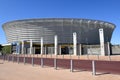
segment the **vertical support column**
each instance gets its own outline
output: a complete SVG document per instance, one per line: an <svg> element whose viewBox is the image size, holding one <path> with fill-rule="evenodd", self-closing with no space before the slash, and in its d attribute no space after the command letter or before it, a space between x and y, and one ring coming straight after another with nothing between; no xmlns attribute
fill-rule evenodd
<svg viewBox="0 0 120 80"><path fill-rule="evenodd" d="M79 51L81 53L79 53L81 57L82 53L82 46L83 45L79 44Z"/></svg>
<svg viewBox="0 0 120 80"><path fill-rule="evenodd" d="M56 56L58 52L57 53L58 45L58 38L56 34L54 37L54 51Z"/></svg>
<svg viewBox="0 0 120 80"><path fill-rule="evenodd" d="M110 56L110 44L111 43L107 42L108 50L108 56Z"/></svg>
<svg viewBox="0 0 120 80"><path fill-rule="evenodd" d="M35 54L36 47L32 47L32 54Z"/></svg>
<svg viewBox="0 0 120 80"><path fill-rule="evenodd" d="M20 54L20 42L18 40L18 54Z"/></svg>
<svg viewBox="0 0 120 80"><path fill-rule="evenodd" d="M109 59L111 62L110 51L110 44L111 43L107 42L108 52Z"/></svg>
<svg viewBox="0 0 120 80"><path fill-rule="evenodd" d="M24 54L24 41L22 39L22 54Z"/></svg>
<svg viewBox="0 0 120 80"><path fill-rule="evenodd" d="M18 42L16 42L16 50L15 54L19 53L18 52Z"/></svg>
<svg viewBox="0 0 120 80"><path fill-rule="evenodd" d="M105 56L105 51L104 38L104 32L102 27L100 30L99 28L99 31L100 43L101 55L104 56Z"/></svg>
<svg viewBox="0 0 120 80"><path fill-rule="evenodd" d="M47 58L47 45L46 47L45 45L44 50L46 56Z"/></svg>
<svg viewBox="0 0 120 80"><path fill-rule="evenodd" d="M76 55L77 55L77 35L75 31L73 34L73 54Z"/></svg>
<svg viewBox="0 0 120 80"><path fill-rule="evenodd" d="M20 50L19 52L20 49L20 46L19 41L16 41L16 53L14 54L19 54Z"/></svg>
<svg viewBox="0 0 120 80"><path fill-rule="evenodd" d="M43 55L43 37L41 37L41 55Z"/></svg>
<svg viewBox="0 0 120 80"><path fill-rule="evenodd" d="M32 42L32 38L30 41L30 54L32 54L32 47L33 43Z"/></svg>
<svg viewBox="0 0 120 80"><path fill-rule="evenodd" d="M59 55L61 55L61 45L59 45Z"/></svg>

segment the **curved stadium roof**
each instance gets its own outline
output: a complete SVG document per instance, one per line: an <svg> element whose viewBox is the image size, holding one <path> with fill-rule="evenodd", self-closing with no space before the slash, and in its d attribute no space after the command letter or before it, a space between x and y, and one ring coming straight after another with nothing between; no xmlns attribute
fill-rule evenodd
<svg viewBox="0 0 120 80"><path fill-rule="evenodd" d="M95 44L99 43L99 31L97 31L101 28L105 29L104 30L105 42L110 41L111 39L112 34L115 27L115 25L111 23L103 21L97 20L86 19L66 18L42 18L40 19L29 19L19 20L8 22L4 24L3 23L3 28L5 32L7 39L8 43L11 43L15 41L28 40L32 39L34 41L32 42L40 43L40 38L43 37L44 39L44 43L47 44L53 44L54 42L54 35L58 35L58 42L61 43L72 43L72 33L75 32L77 33L77 39L78 43L91 44Z"/></svg>

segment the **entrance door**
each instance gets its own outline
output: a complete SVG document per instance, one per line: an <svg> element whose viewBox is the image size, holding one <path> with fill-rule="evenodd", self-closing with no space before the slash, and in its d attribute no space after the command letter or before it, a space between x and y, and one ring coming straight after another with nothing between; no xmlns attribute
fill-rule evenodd
<svg viewBox="0 0 120 80"><path fill-rule="evenodd" d="M40 54L40 49L35 49L35 54Z"/></svg>
<svg viewBox="0 0 120 80"><path fill-rule="evenodd" d="M64 54L69 54L69 49L66 45L64 48L61 48L61 53Z"/></svg>

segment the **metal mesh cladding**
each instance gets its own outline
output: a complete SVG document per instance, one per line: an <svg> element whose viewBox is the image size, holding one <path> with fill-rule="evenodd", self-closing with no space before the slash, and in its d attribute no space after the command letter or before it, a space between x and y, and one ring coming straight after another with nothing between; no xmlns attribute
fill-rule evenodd
<svg viewBox="0 0 120 80"><path fill-rule="evenodd" d="M32 42L40 43L40 38L43 37L44 39L44 43L47 44L53 44L54 42L54 35L58 35L58 43L72 43L73 37L72 35L74 31L75 32L77 33L77 42L80 43L85 43L94 44L99 43L99 28L103 28L104 30L105 42L110 41L111 39L112 34L115 27L115 25L111 23L97 20L85 19L67 18L45 18L41 19L31 19L19 20L8 22L4 24L3 23L3 28L5 32L7 39L8 43L12 43L12 42L24 40L28 40L32 39L34 41Z"/></svg>

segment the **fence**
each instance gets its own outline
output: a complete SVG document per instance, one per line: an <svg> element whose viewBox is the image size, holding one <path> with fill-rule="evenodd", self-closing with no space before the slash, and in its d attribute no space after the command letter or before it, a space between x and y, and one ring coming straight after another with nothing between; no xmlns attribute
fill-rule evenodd
<svg viewBox="0 0 120 80"><path fill-rule="evenodd" d="M72 59L67 59L51 58L35 57L30 57L32 56L28 57L19 55L3 55L5 56L0 56L0 59L3 59L3 61L5 60L21 63L28 64L37 65L41 65L41 67L47 66L54 67L55 67L55 69L61 68L70 69L71 72L74 72L75 70L86 71L92 71L92 74L95 75L97 71L98 72L99 72L103 74L107 73L108 74L112 73L113 74L120 74L120 61L103 61L95 60L97 61L88 60Z"/></svg>

